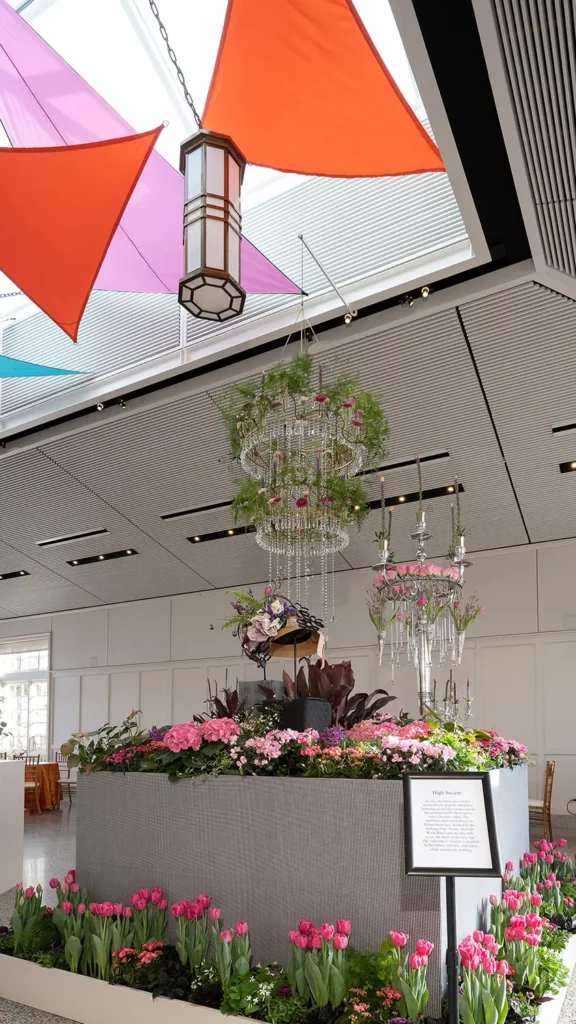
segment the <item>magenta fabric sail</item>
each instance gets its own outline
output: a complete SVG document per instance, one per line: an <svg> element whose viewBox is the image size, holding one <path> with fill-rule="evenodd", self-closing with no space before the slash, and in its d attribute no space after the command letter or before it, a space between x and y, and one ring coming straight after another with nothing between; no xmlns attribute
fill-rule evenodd
<svg viewBox="0 0 576 1024"><path fill-rule="evenodd" d="M22 147L71 145L122 137L134 133L134 129L24 21L5 0L0 0L0 120L13 146ZM182 270L182 216L184 196L183 176L155 151L151 155L130 200L98 276L95 287L101 290L176 294ZM300 289L244 237L242 243L242 284L248 294L299 293ZM88 196L86 216L91 216Z"/></svg>

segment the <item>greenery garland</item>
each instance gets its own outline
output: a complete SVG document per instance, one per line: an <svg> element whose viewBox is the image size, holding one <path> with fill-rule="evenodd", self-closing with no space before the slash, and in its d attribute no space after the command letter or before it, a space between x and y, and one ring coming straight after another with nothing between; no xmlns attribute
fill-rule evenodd
<svg viewBox="0 0 576 1024"><path fill-rule="evenodd" d="M357 379L347 375L323 383L320 372L317 388L313 381L313 358L308 354L298 354L289 363L276 366L257 380L234 385L219 407L228 435L232 457L238 462L248 437L263 428L275 411L280 415L288 412L296 419L307 420L310 416L310 408L315 402L314 415L334 417L342 444L357 443L363 446L365 464L381 461L387 455L386 443L389 433L387 418L378 397L370 392L361 390ZM336 473L323 477L310 471L310 467L298 459L298 452L292 459L278 463L277 479L271 489L264 488L259 480L242 478L232 504L235 520L258 526L269 520L274 505L282 506L288 488L301 492L296 504L303 516L303 529L307 528L306 518L307 510L322 511L337 518L342 525L355 524L359 527L370 511L367 495L358 477L347 478Z"/></svg>

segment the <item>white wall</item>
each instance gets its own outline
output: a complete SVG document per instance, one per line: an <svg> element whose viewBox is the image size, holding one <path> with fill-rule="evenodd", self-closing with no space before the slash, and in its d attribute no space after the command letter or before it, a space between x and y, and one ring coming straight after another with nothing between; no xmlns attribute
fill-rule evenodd
<svg viewBox="0 0 576 1024"><path fill-rule="evenodd" d="M228 667L228 681L259 678L258 669L239 655L239 641L219 627L229 610L229 595L219 590L25 619L0 621L0 639L40 632L52 633L52 742L59 746L73 731L94 729L108 720L117 724L132 708L140 708L144 726L188 720L194 712L202 711L207 695L206 678L223 684ZM487 611L469 631L463 662L455 675L459 683L470 678L474 701L474 724L498 730L527 744L538 764L532 771L532 795L541 796L543 764L552 757L557 763L554 797L554 813L564 813L567 800L576 794L576 548L575 541L477 554L467 574L467 592L476 591ZM389 662L378 667L374 631L367 616L365 598L373 576L370 569L339 573L336 579L337 623L331 628L330 659L351 658L359 690L385 687L399 696L395 705L416 712L416 682L413 668L402 665L391 685ZM271 661L268 675L278 678L283 665ZM437 671L439 686L444 682L446 671Z"/></svg>

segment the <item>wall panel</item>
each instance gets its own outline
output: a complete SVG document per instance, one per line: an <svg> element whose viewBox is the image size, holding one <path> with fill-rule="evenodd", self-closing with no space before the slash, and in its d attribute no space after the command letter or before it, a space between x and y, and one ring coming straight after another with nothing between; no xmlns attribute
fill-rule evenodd
<svg viewBox="0 0 576 1024"><path fill-rule="evenodd" d="M109 721L109 677L107 672L106 674L83 674L81 678L80 719L80 730L85 731L93 731Z"/></svg>

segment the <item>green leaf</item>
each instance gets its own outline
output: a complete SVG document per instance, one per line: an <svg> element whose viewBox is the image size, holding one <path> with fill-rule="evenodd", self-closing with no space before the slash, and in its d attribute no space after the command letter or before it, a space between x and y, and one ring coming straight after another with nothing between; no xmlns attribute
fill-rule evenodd
<svg viewBox="0 0 576 1024"><path fill-rule="evenodd" d="M92 947L94 958L102 973L105 972L108 966L108 959L104 945L100 937L94 934L92 936Z"/></svg>
<svg viewBox="0 0 576 1024"><path fill-rule="evenodd" d="M407 1011L407 1015L411 1020L416 1021L419 1013L419 1000L416 999L411 988L403 978L399 978L399 983L406 1005Z"/></svg>
<svg viewBox="0 0 576 1024"><path fill-rule="evenodd" d="M484 1013L486 1024L498 1024L498 1012L491 994L486 988L482 987L481 994Z"/></svg>
<svg viewBox="0 0 576 1024"><path fill-rule="evenodd" d="M78 971L78 966L82 953L82 944L79 938L75 936L70 936L66 944L65 949L66 960L69 965L72 972L77 973Z"/></svg>
<svg viewBox="0 0 576 1024"><path fill-rule="evenodd" d="M304 972L306 980L312 994L315 1005L320 1008L325 1006L328 1002L328 993L323 981L319 967L308 955L305 960Z"/></svg>
<svg viewBox="0 0 576 1024"><path fill-rule="evenodd" d="M346 990L346 987L341 973L335 965L331 965L330 969L329 984L329 993L330 1001L333 1011L343 1002Z"/></svg>
<svg viewBox="0 0 576 1024"><path fill-rule="evenodd" d="M234 973L239 976L243 976L248 974L249 970L249 962L245 957L241 956L236 959L234 966Z"/></svg>

